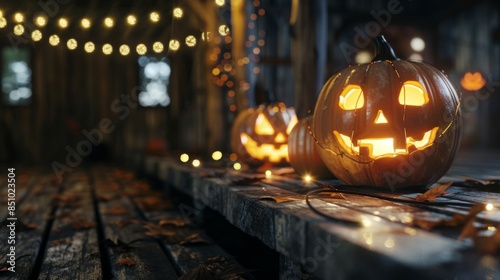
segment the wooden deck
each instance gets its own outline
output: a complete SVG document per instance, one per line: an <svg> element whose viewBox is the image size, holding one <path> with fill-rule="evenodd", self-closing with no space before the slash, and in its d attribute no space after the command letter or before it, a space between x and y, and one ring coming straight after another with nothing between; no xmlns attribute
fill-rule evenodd
<svg viewBox="0 0 500 280"><path fill-rule="evenodd" d="M194 279L192 275L223 275L229 279L252 279L240 265L208 236L200 226L179 211L180 201L175 196L166 197L163 193L146 182L135 178L133 173L111 167L101 166L73 172L60 183L51 171L38 169L26 170L16 169L16 208L7 210L7 177L3 171L1 181L0 219L4 222L0 232L0 279L177 279L182 276L186 279ZM15 244L7 241L14 235ZM16 224L14 228L6 227L12 223Z"/></svg>
<svg viewBox="0 0 500 280"><path fill-rule="evenodd" d="M242 231L257 238L274 251L280 253L280 279L500 279L500 241L492 242L487 236L496 235L499 240L500 218L500 155L496 153L464 153L460 154L450 171L436 185L453 182L446 195L436 198L437 202L447 204L425 203L420 204L395 202L373 197L345 193L343 198L327 196L311 197L310 201L316 209L334 218L334 220L318 215L306 203L304 194L326 184L348 192L361 191L389 198L404 199L411 202L427 189L396 190L363 189L346 186L335 180L306 183L285 168L272 169L273 177L266 179L262 173L238 172L226 167L227 163L205 162L197 168L173 158L137 155L130 157L132 162L145 173L166 183L169 189L175 189L192 198L196 210L213 209ZM464 224L452 225L454 216L466 219L470 208L477 203L494 204L494 210L481 212L470 226L483 230L474 241L470 238L459 238L463 232ZM439 220L444 221L439 225L435 225Z"/></svg>

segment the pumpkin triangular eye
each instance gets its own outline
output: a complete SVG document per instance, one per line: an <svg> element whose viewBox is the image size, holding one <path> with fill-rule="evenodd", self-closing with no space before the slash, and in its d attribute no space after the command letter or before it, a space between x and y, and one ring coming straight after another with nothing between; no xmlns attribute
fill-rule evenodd
<svg viewBox="0 0 500 280"><path fill-rule="evenodd" d="M274 135L275 131L271 124L265 116L264 114L260 113L257 118L256 120L255 127L255 133L259 135Z"/></svg>
<svg viewBox="0 0 500 280"><path fill-rule="evenodd" d="M359 86L355 85L348 85L343 91L339 99L339 105L342 109L347 110L352 110L362 108L364 105L364 98L362 89Z"/></svg>
<svg viewBox="0 0 500 280"><path fill-rule="evenodd" d="M414 106L421 106L427 103L429 100L427 93L425 89L419 82L415 81L406 81L403 85L400 91L399 98L399 102L401 105Z"/></svg>

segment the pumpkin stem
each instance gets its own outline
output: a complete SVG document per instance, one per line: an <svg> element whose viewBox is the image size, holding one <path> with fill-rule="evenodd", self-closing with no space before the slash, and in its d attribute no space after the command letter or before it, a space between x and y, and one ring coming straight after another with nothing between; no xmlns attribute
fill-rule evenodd
<svg viewBox="0 0 500 280"><path fill-rule="evenodd" d="M376 37L371 41L375 44L376 55L372 62L378 61L391 60L399 60L399 59L395 54L393 49L386 40L384 36L382 35Z"/></svg>

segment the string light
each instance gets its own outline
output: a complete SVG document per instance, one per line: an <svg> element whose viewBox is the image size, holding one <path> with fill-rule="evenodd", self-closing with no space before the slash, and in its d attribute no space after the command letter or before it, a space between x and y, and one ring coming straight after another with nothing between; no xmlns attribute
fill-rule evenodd
<svg viewBox="0 0 500 280"><path fill-rule="evenodd" d="M186 37L185 42L187 46L192 47L196 45L196 38L194 36L190 35Z"/></svg>
<svg viewBox="0 0 500 280"><path fill-rule="evenodd" d="M180 42L178 40L172 39L171 41L170 39L169 45L169 49L173 51L174 51L178 50L180 46Z"/></svg>
<svg viewBox="0 0 500 280"><path fill-rule="evenodd" d="M14 27L13 31L15 35L20 36L24 33L24 29L23 25L19 24L16 24Z"/></svg>
<svg viewBox="0 0 500 280"><path fill-rule="evenodd" d="M94 43L89 41L89 42L86 43L84 47L84 48L87 53L91 53L94 52L95 48L95 47Z"/></svg>
<svg viewBox="0 0 500 280"><path fill-rule="evenodd" d="M242 167L240 163L238 162L237 162L233 164L233 168L236 170L240 170Z"/></svg>
<svg viewBox="0 0 500 280"><path fill-rule="evenodd" d="M173 9L173 16L176 18L182 18L183 14L183 10L181 8L177 7Z"/></svg>
<svg viewBox="0 0 500 280"><path fill-rule="evenodd" d="M52 35L49 37L49 41L50 45L55 46L57 46L59 44L60 40L58 36L59 35L54 35L56 34Z"/></svg>
<svg viewBox="0 0 500 280"><path fill-rule="evenodd" d="M89 19L85 18L84 17L81 21L81 24L82 28L86 29L90 28L91 24L91 21Z"/></svg>
<svg viewBox="0 0 500 280"><path fill-rule="evenodd" d="M59 27L65 29L63 28L67 28L69 24L67 19L65 18L60 18L58 22Z"/></svg>
<svg viewBox="0 0 500 280"><path fill-rule="evenodd" d="M105 55L110 55L113 51L113 47L109 44L107 43L103 45L102 50Z"/></svg>
<svg viewBox="0 0 500 280"><path fill-rule="evenodd" d="M119 49L120 53L124 56L128 55L130 53L130 49L128 45L124 44L125 45L121 45Z"/></svg>
<svg viewBox="0 0 500 280"><path fill-rule="evenodd" d="M0 15L0 28L5 28L3 27L7 26L7 22L6 18Z"/></svg>
<svg viewBox="0 0 500 280"><path fill-rule="evenodd" d="M153 45L153 51L157 53L161 53L164 49L164 47L162 43L160 42L155 42Z"/></svg>
<svg viewBox="0 0 500 280"><path fill-rule="evenodd" d="M40 30L34 30L31 34L31 38L36 42L41 40L42 38L42 34Z"/></svg>
<svg viewBox="0 0 500 280"><path fill-rule="evenodd" d="M24 22L24 15L22 13L16 12L18 13L15 13L14 17L14 21L18 23L20 23Z"/></svg>
<svg viewBox="0 0 500 280"><path fill-rule="evenodd" d="M129 15L127 18L127 23L130 25L135 25L137 22L137 18L133 15Z"/></svg>
<svg viewBox="0 0 500 280"><path fill-rule="evenodd" d="M197 159L195 159L192 161L192 165L195 167L199 167L201 164L201 162Z"/></svg>
<svg viewBox="0 0 500 280"><path fill-rule="evenodd" d="M114 20L111 18L110 17L106 17L104 20L104 25L108 28L110 28L114 26Z"/></svg>
<svg viewBox="0 0 500 280"><path fill-rule="evenodd" d="M151 21L156 23L157 22L160 20L160 16L158 12L153 11L153 12L150 13L150 17L149 15Z"/></svg>
<svg viewBox="0 0 500 280"><path fill-rule="evenodd" d="M67 42L67 45L68 49L73 50L77 48L77 43L76 39L71 38L71 40L70 38Z"/></svg>
<svg viewBox="0 0 500 280"><path fill-rule="evenodd" d="M189 155L185 153L184 153L180 155L180 161L185 163L189 161Z"/></svg>
<svg viewBox="0 0 500 280"><path fill-rule="evenodd" d="M136 48L136 50L137 54L142 55L143 55L147 52L147 48L146 45L145 45L141 43L142 44L138 44Z"/></svg>
<svg viewBox="0 0 500 280"><path fill-rule="evenodd" d="M492 211L494 207L493 204L489 203L485 206L485 208L486 210L491 211Z"/></svg>
<svg viewBox="0 0 500 280"><path fill-rule="evenodd" d="M271 179L272 177L272 172L270 170L266 170L265 173L265 178L267 179Z"/></svg>
<svg viewBox="0 0 500 280"><path fill-rule="evenodd" d="M223 6L225 4L225 0L215 0L215 4L219 6Z"/></svg>
<svg viewBox="0 0 500 280"><path fill-rule="evenodd" d="M228 25L220 25L218 29L219 34L223 36L226 36L229 32L229 27L226 26Z"/></svg>
<svg viewBox="0 0 500 280"><path fill-rule="evenodd" d="M42 27L46 25L47 23L47 17L43 15L38 15L40 16L37 16L35 20L35 24L40 27Z"/></svg>
<svg viewBox="0 0 500 280"><path fill-rule="evenodd" d="M210 32L206 31L208 32L202 32L201 36L203 41L209 41L210 39Z"/></svg>
<svg viewBox="0 0 500 280"><path fill-rule="evenodd" d="M212 154L212 159L216 161L220 160L220 158L221 160L223 155L221 151L214 151Z"/></svg>

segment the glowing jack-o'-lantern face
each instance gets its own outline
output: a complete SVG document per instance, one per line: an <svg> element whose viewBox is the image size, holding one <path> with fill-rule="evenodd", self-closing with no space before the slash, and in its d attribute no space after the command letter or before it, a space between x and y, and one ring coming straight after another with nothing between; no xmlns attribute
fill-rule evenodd
<svg viewBox="0 0 500 280"><path fill-rule="evenodd" d="M382 59L379 54L371 63L349 67L336 74L325 84L317 101L312 124L312 131L320 147L318 152L330 171L340 179L350 184L361 185L400 187L431 184L440 178L448 169L458 148L460 137L460 115L458 94L451 83L442 72L425 63L399 60L393 55Z"/></svg>
<svg viewBox="0 0 500 280"><path fill-rule="evenodd" d="M293 108L286 108L283 103L279 103L266 106L262 105L255 109L250 109L241 113L234 122L231 134L231 147L241 161L252 165L259 165L265 162L276 163L283 163L288 161L288 136L293 127L298 122Z"/></svg>
<svg viewBox="0 0 500 280"><path fill-rule="evenodd" d="M486 85L486 80L485 80L480 72L476 72L472 73L470 72L466 72L462 78L461 77L460 83L464 89L471 91L475 91L479 90L484 87L485 83Z"/></svg>

